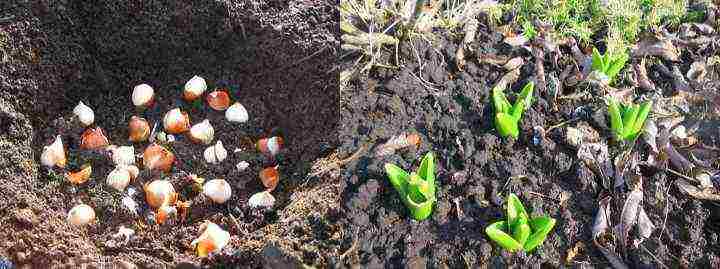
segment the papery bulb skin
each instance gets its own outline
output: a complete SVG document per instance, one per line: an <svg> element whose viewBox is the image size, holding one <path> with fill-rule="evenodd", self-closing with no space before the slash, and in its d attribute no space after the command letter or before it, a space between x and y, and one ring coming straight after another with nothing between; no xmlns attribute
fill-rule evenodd
<svg viewBox="0 0 720 269"><path fill-rule="evenodd" d="M61 137L60 135L56 135L55 139L51 145L44 147L41 156L41 163L45 166L50 167L57 166L64 169L66 162L66 157L64 148Z"/></svg>
<svg viewBox="0 0 720 269"><path fill-rule="evenodd" d="M131 175L129 171L124 167L117 167L109 173L106 179L106 183L113 188L121 192L125 190L125 189L129 184L131 180Z"/></svg>
<svg viewBox="0 0 720 269"><path fill-rule="evenodd" d="M173 153L166 149L166 148L155 143L153 143L146 148L143 154L143 165L146 169L150 170L154 170L166 172L170 172L175 161L175 157Z"/></svg>
<svg viewBox="0 0 720 269"><path fill-rule="evenodd" d="M190 122L189 117L186 112L181 111L179 107L171 110L166 113L163 119L163 126L166 132L172 134L180 134L186 132L190 129Z"/></svg>
<svg viewBox="0 0 720 269"><path fill-rule="evenodd" d="M89 224L95 220L95 213L93 208L89 206L84 204L80 204L72 208L68 213L67 218L68 222L76 226L83 226Z"/></svg>
<svg viewBox="0 0 720 269"><path fill-rule="evenodd" d="M166 205L174 205L177 200L177 194L174 189L173 185L167 180L156 180L145 184L144 188L146 200L151 207L155 208L159 208Z"/></svg>
<svg viewBox="0 0 720 269"><path fill-rule="evenodd" d="M260 139L257 143L257 147L260 152L272 155L273 156L277 155L283 147L284 141L282 137L274 136L273 137Z"/></svg>
<svg viewBox="0 0 720 269"><path fill-rule="evenodd" d="M132 142L142 142L146 141L149 137L151 130L149 124L146 119L135 116L132 116L130 120L128 125L129 135L129 140Z"/></svg>
<svg viewBox="0 0 720 269"><path fill-rule="evenodd" d="M138 108L142 109L147 108L151 106L154 100L154 89L150 85L146 84L140 84L135 86L133 90L132 96L131 98L134 105Z"/></svg>
<svg viewBox="0 0 720 269"><path fill-rule="evenodd" d="M156 222L159 224L163 224L168 220L176 216L177 214L177 209L175 206L163 205L162 206L158 208L156 216Z"/></svg>
<svg viewBox="0 0 720 269"><path fill-rule="evenodd" d="M214 137L214 129L207 118L205 120L193 126L190 130L190 137L192 141L198 143L207 145L211 143Z"/></svg>
<svg viewBox="0 0 720 269"><path fill-rule="evenodd" d="M209 198L215 203L222 204L229 200L232 194L231 187L229 183L223 179L214 179L206 182L203 186L203 194Z"/></svg>
<svg viewBox="0 0 720 269"><path fill-rule="evenodd" d="M113 161L117 165L135 165L135 154L133 146L118 146L112 145L108 147L108 148L111 153Z"/></svg>
<svg viewBox="0 0 720 269"><path fill-rule="evenodd" d="M81 136L80 148L86 150L97 150L106 148L109 144L108 138L105 135L103 131L99 126L94 128L87 128Z"/></svg>
<svg viewBox="0 0 720 269"><path fill-rule="evenodd" d="M85 127L92 125L94 122L94 113L92 109L86 105L81 101L80 101L78 105L74 108L73 112L75 116L77 116L82 126Z"/></svg>
<svg viewBox="0 0 720 269"><path fill-rule="evenodd" d="M197 76L195 76L186 82L183 93L183 98L189 102L193 101L202 95L207 88L206 82L204 78Z"/></svg>
<svg viewBox="0 0 720 269"><path fill-rule="evenodd" d="M69 171L65 173L65 179L72 183L77 185L82 184L88 181L92 173L92 167L89 165L85 165L78 171L73 172Z"/></svg>
<svg viewBox="0 0 720 269"><path fill-rule="evenodd" d="M131 181L137 178L139 174L139 168L135 165L129 165L124 167L128 172L130 175L130 179Z"/></svg>
<svg viewBox="0 0 720 269"><path fill-rule="evenodd" d="M252 208L262 208L269 209L273 207L276 201L274 197L269 191L261 191L263 192L256 193L251 196L248 201L248 206Z"/></svg>
<svg viewBox="0 0 720 269"><path fill-rule="evenodd" d="M230 98L227 92L222 90L216 90L210 93L207 95L206 100L209 106L213 109L217 111L223 111L227 109L229 107L230 103Z"/></svg>
<svg viewBox="0 0 720 269"><path fill-rule="evenodd" d="M201 225L200 230L202 233L199 237L191 242L191 245L195 246L199 257L206 257L212 253L220 251L223 248L229 243L230 239L230 234L212 222L207 221Z"/></svg>
<svg viewBox="0 0 720 269"><path fill-rule="evenodd" d="M227 151L220 140L218 140L216 144L205 149L203 155L207 163L212 164L220 163L221 162L225 159L227 158Z"/></svg>
<svg viewBox="0 0 720 269"><path fill-rule="evenodd" d="M227 120L230 122L241 123L247 122L249 120L249 116L248 112L244 106L240 103L236 102L225 111L225 115Z"/></svg>
<svg viewBox="0 0 720 269"><path fill-rule="evenodd" d="M272 191L277 187L279 180L279 173L276 167L267 167L260 171L259 176L263 184L268 190L268 191Z"/></svg>

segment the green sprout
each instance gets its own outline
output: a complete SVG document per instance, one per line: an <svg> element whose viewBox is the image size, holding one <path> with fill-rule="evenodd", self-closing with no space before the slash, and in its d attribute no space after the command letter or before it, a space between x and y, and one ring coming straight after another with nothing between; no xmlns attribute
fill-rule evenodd
<svg viewBox="0 0 720 269"><path fill-rule="evenodd" d="M530 252L543 243L549 233L554 227L556 220L546 216L537 217L530 219L524 207L517 196L511 193L507 198L507 220L496 222L486 227L485 231L488 237L505 249L512 252L523 250L526 252Z"/></svg>
<svg viewBox="0 0 720 269"><path fill-rule="evenodd" d="M418 171L409 174L404 170L393 164L387 163L385 166L386 173L392 185L400 195L403 202L410 211L413 218L419 221L426 219L432 212L433 203L436 201L435 194L436 189L435 182L435 162L433 153L429 151L422 160Z"/></svg>
<svg viewBox="0 0 720 269"><path fill-rule="evenodd" d="M618 141L631 141L641 134L644 127L644 124L652 106L652 101L646 101L640 105L634 104L625 105L621 103L614 97L609 96L606 101L608 106L608 112L611 125L611 129L615 135Z"/></svg>
<svg viewBox="0 0 720 269"><path fill-rule="evenodd" d="M534 82L530 82L525 85L514 105L511 106L502 88L498 87L493 88L492 97L493 104L495 111L495 116L494 120L496 128L502 137L506 137L509 135L516 139L519 134L518 124L525 109L531 105L532 101L532 94L534 87Z"/></svg>
<svg viewBox="0 0 720 269"><path fill-rule="evenodd" d="M607 54L601 55L597 49L598 48L593 48L592 57L592 69L599 72L607 77L608 81L608 84L610 84L622 69L628 59L628 55L626 53L622 53L617 55L611 56L611 54L606 52Z"/></svg>

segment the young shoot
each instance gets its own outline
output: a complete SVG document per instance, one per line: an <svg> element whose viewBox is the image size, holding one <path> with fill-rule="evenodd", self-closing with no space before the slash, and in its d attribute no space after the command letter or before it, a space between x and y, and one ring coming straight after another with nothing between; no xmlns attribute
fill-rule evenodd
<svg viewBox="0 0 720 269"><path fill-rule="evenodd" d="M526 108L532 104L532 95L534 87L534 82L528 82L525 86L516 100L514 105L511 106L502 88L496 87L492 89L492 100L495 112L494 122L497 130L502 137L512 136L513 138L517 139L519 134L518 124Z"/></svg>
<svg viewBox="0 0 720 269"><path fill-rule="evenodd" d="M486 227L485 231L489 238L505 249L512 252L522 250L526 252L530 252L543 243L549 233L554 227L556 220L546 216L537 217L530 219L524 207L517 196L511 193L507 198L507 220L498 221Z"/></svg>
<svg viewBox="0 0 720 269"><path fill-rule="evenodd" d="M393 164L387 163L385 166L386 173L392 185L399 194L403 202L408 209L415 220L421 221L429 217L432 212L433 203L436 201L435 194L436 189L435 182L435 162L433 153L429 151L422 160L418 171L409 174L401 168Z"/></svg>
<svg viewBox="0 0 720 269"><path fill-rule="evenodd" d="M646 120L652 106L652 101L647 101L639 105L635 104L624 105L615 98L611 96L607 98L606 102L608 106L608 112L610 120L611 128L615 136L618 141L632 141L642 133L645 121Z"/></svg>
<svg viewBox="0 0 720 269"><path fill-rule="evenodd" d="M607 81L608 85L613 82L618 73L621 71L625 64L628 59L628 55L624 53L612 56L607 52L602 56L597 49L598 48L593 48L592 57L592 70L597 72L602 75L603 80Z"/></svg>

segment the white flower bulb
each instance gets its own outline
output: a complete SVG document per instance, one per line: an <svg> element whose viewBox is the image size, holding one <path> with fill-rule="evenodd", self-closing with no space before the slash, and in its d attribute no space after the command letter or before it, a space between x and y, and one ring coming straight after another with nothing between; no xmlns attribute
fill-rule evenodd
<svg viewBox="0 0 720 269"><path fill-rule="evenodd" d="M244 106L238 102L236 102L236 103L232 105L227 109L225 113L226 119L230 122L236 122L243 123L248 121L249 120L249 116L248 112Z"/></svg>
<svg viewBox="0 0 720 269"><path fill-rule="evenodd" d="M149 105L152 101L154 97L154 91L152 87L147 84L141 84L134 87L132 95L132 100L133 104L137 107L144 107Z"/></svg>
<svg viewBox="0 0 720 269"><path fill-rule="evenodd" d="M66 160L65 152L61 137L60 135L57 135L54 141L51 145L44 147L41 156L41 163L46 166L51 167L56 165L61 168L65 166Z"/></svg>
<svg viewBox="0 0 720 269"><path fill-rule="evenodd" d="M264 208L268 209L273 207L275 203L275 199L269 191L262 191L251 196L248 201L248 206L252 208Z"/></svg>
<svg viewBox="0 0 720 269"><path fill-rule="evenodd" d="M214 253L219 251L223 248L229 243L230 239L230 234L212 222L207 221L203 223L200 229L202 233L199 237L191 242L191 246L192 245L196 247L198 256L203 257L207 257L210 253Z"/></svg>
<svg viewBox="0 0 720 269"><path fill-rule="evenodd" d="M226 202L230 198L232 193L230 184L223 179L214 179L206 182L203 186L203 194L212 200L216 203L221 204Z"/></svg>
<svg viewBox="0 0 720 269"><path fill-rule="evenodd" d="M192 140L206 145L211 143L214 137L214 129L207 118L205 120L193 126L190 130L190 137Z"/></svg>
<svg viewBox="0 0 720 269"><path fill-rule="evenodd" d="M135 164L135 155L133 146L113 146L108 147L112 155L113 162L117 165L131 165Z"/></svg>
<svg viewBox="0 0 720 269"><path fill-rule="evenodd" d="M129 184L131 180L131 175L128 169L122 166L118 166L108 174L106 181L107 184L117 190L123 192Z"/></svg>
<svg viewBox="0 0 720 269"><path fill-rule="evenodd" d="M67 219L72 225L80 226L88 224L95 219L95 214L94 209L89 206L84 204L81 204L74 207L69 211Z"/></svg>
<svg viewBox="0 0 720 269"><path fill-rule="evenodd" d="M216 144L205 149L204 154L203 154L205 159L207 163L213 164L221 162L225 159L227 158L227 151L220 140L218 140Z"/></svg>
<svg viewBox="0 0 720 269"><path fill-rule="evenodd" d="M204 78L197 76L195 76L185 83L183 96L186 101L192 101L196 99L203 94L203 93L207 88L206 82Z"/></svg>
<svg viewBox="0 0 720 269"><path fill-rule="evenodd" d="M83 126L84 127L91 125L94 123L94 113L92 109L86 105L81 101L80 101L78 105L74 108L73 112L78 118L80 122Z"/></svg>

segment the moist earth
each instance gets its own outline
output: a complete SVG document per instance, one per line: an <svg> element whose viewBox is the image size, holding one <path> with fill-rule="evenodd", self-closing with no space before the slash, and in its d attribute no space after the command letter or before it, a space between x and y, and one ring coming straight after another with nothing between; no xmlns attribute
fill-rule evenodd
<svg viewBox="0 0 720 269"><path fill-rule="evenodd" d="M261 268L266 260L276 266L327 265L329 256L339 251L341 228L338 223L339 181L336 173L325 173L309 178L308 173L329 160L337 145L338 112L337 71L335 61L339 48L338 14L332 3L323 1L92 1L11 1L0 2L0 125L0 177L5 181L0 186L0 257L31 268L100 265L104 262L123 265L134 264L143 268L161 268L180 264L210 267L237 265ZM133 214L121 206L122 195L103 182L114 166L104 153L79 151L78 146L81 129L71 111L80 100L94 109L96 125L104 130L112 144L129 145L127 123L132 115L144 116L152 123L159 122L166 111L178 107L188 112L193 124L208 118L214 127L216 140L221 140L230 156L218 166L205 163L202 153L206 146L192 143L181 134L170 147L178 159L172 171L165 174L142 173L129 187L138 193L133 197L140 206L140 214ZM180 194L180 200L193 202L187 218L158 226L146 218L149 212L142 191L143 184L158 178L168 178ZM196 74L208 80L208 93L217 87L228 89L233 100L241 103L249 110L250 120L239 125L225 121L224 112L213 111L202 102L186 103L179 98L185 82ZM75 185L63 180L62 171L42 167L38 160L43 147L49 145L56 135L61 135L69 153L68 170L92 162L92 176L88 183ZM204 259L198 258L190 243L199 235L200 223L211 220L232 234L231 242L220 253ZM262 167L279 165L281 176L279 187L272 193L277 199L274 211L264 211L247 208L247 198L264 189L257 175ZM223 205L212 204L194 188L188 178L191 173L207 179L224 178L231 184L233 197ZM144 82L155 88L157 102L149 111L137 112L130 100L132 87ZM65 219L70 208L82 202L94 207L98 221L88 227L72 227ZM286 146L275 159L255 151L256 140L274 135L283 136ZM120 225L131 228L137 233L126 244L113 244L111 238ZM241 172L234 165L247 160L251 167ZM133 144L137 155L147 146L146 142Z"/></svg>
<svg viewBox="0 0 720 269"><path fill-rule="evenodd" d="M465 67L460 71L455 60L462 37L443 31L430 34L433 38L419 38L403 42L399 50L401 62L396 69L377 67L371 72L354 79L341 93L340 156L349 156L362 148L369 148L362 157L348 163L342 182L342 207L348 216L343 222L347 232L343 244L342 264L373 267L450 268L471 268L482 265L498 268L514 267L563 267L568 256L573 254L571 266L588 267L609 267L610 263L593 245L591 230L599 199L605 192L601 181L577 156L577 149L565 142L564 127L549 130L551 126L573 119L566 126L590 125L606 142L611 139L603 104L572 99L558 102L558 110L554 112L545 97L536 95L534 104L523 115L518 139L499 137L493 126L490 89L507 71L494 65L482 63L468 55ZM643 171L644 208L657 229L641 248L629 250L625 260L632 268L649 268L660 266L718 267L719 263L718 237L720 233L717 224L720 208L717 203L698 200L681 193L671 181L677 177L663 172L652 173ZM545 243L532 254L513 254L501 249L485 235L484 227L505 217L504 196L510 192L518 194L531 216L549 215L558 221ZM429 151L435 152L437 161L437 201L430 219L419 222L412 219L385 175L384 163L393 163L405 169L416 169L423 155ZM531 53L523 49L515 49L502 42L503 36L481 21L478 35L472 45L476 55L487 54L521 57L525 60L519 79L506 92L518 93L527 82L535 79L535 62ZM373 156L373 149L395 135L416 132L423 138L420 146L407 148L385 157ZM717 119L699 122L700 138L706 145L717 147ZM670 88L670 81L660 77L651 69L651 76L660 88ZM675 63L685 73L693 61L684 51L682 63ZM552 66L546 60L545 73L559 75L563 67ZM394 53L389 51L377 57L377 62L393 62ZM719 53L716 48L694 51L707 57ZM549 131L542 137L532 130L538 125ZM342 60L344 67L353 66L355 57L348 57ZM616 194L613 198L623 203L625 194ZM570 51L563 49L564 57L570 57ZM658 232L666 219L663 233Z"/></svg>

